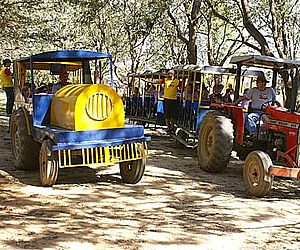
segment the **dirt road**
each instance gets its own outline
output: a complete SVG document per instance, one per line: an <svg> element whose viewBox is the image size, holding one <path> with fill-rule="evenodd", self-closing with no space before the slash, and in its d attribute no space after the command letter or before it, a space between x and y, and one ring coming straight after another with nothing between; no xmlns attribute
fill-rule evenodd
<svg viewBox="0 0 300 250"><path fill-rule="evenodd" d="M147 129L146 133L152 136L152 141L149 146L151 155L148 160L145 174L140 183L133 185L122 184L117 167L92 169L87 167L60 170L58 184L51 188L39 187L39 173L14 170L7 131L7 119L2 113L0 129L0 249L244 249L300 249L300 184L299 180L276 179L271 195L263 199L251 198L245 193L242 178L242 162L233 159L225 172L220 174L209 174L201 171L198 167L194 151L176 147L175 143L162 130L154 131Z"/></svg>

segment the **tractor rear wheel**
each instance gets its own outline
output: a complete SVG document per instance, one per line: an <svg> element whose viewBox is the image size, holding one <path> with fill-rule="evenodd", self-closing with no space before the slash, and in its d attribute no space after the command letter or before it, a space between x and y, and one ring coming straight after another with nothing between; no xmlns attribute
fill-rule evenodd
<svg viewBox="0 0 300 250"><path fill-rule="evenodd" d="M51 186L55 184L58 176L58 169L59 169L57 157L57 153L52 151L52 147L54 143L49 139L47 139L43 141L40 151L39 159L40 171L40 179L42 186Z"/></svg>
<svg viewBox="0 0 300 250"><path fill-rule="evenodd" d="M201 124L198 139L198 145L197 149L198 161L199 166L203 171L215 173L220 172L224 170L228 164L233 147L233 125L230 119L226 117L223 113L216 111L211 111L206 114Z"/></svg>
<svg viewBox="0 0 300 250"><path fill-rule="evenodd" d="M38 161L39 157L40 143L34 141L32 135L30 135L32 123L32 119L31 118L26 110L18 109L12 113L10 123L10 136L12 152L14 160L14 164L17 169L25 170L38 169Z"/></svg>
<svg viewBox="0 0 300 250"><path fill-rule="evenodd" d="M120 165L120 172L122 179L125 183L131 184L135 184L139 182L141 179L144 173L146 163L146 159L144 158L142 159L134 160L126 162L120 162L119 167Z"/></svg>
<svg viewBox="0 0 300 250"><path fill-rule="evenodd" d="M253 151L246 158L243 170L244 183L246 188L250 195L258 197L262 197L270 192L273 182L274 177L269 175L268 171L270 166L272 166L272 161L268 154L262 151Z"/></svg>

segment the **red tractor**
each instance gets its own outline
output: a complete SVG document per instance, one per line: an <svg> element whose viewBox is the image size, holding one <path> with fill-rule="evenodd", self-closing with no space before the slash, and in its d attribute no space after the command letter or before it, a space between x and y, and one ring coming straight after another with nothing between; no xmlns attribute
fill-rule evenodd
<svg viewBox="0 0 300 250"><path fill-rule="evenodd" d="M277 83L285 77L289 78L291 83L289 108L283 108L279 102L269 102L264 104L262 108L263 112L260 116L257 126L257 133L254 138L246 135L244 127L245 123L244 114L242 107L225 104L211 104L210 110L204 117L200 127L198 139L198 161L201 169L208 172L219 172L225 169L228 164L232 151L235 150L240 159L245 160L243 171L244 182L247 190L252 196L262 197L270 192L273 182L274 176L300 178L300 115L297 111L298 107L299 75L300 61L285 60L266 56L252 55L246 56L239 56L231 58L231 63L237 64L237 77L235 90L235 100L240 95L239 91L241 83L241 76L242 68L247 67L255 67L263 69L272 70L273 75L272 80L272 86L275 90Z"/></svg>

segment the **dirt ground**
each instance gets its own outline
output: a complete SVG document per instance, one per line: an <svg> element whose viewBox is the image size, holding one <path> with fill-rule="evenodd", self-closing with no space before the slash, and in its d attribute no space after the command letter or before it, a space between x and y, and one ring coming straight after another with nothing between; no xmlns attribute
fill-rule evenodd
<svg viewBox="0 0 300 250"><path fill-rule="evenodd" d="M1 112L0 123L0 249L162 249L300 249L300 180L284 179L276 179L272 192L268 197L258 199L249 197L245 192L242 177L242 162L232 158L228 169L220 174L209 174L201 171L198 167L195 151L178 147L166 134L162 129L154 130L146 129L146 134L152 136L152 141L149 145L150 155L142 181L135 185L128 185L121 182L118 166L94 169L86 167L60 170L57 186L50 188L39 187L39 172L26 172L14 169L8 136L8 118Z"/></svg>

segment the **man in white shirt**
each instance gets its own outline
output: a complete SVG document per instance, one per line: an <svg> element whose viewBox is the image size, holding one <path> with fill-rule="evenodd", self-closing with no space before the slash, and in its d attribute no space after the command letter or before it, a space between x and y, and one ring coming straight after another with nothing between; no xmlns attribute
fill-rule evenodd
<svg viewBox="0 0 300 250"><path fill-rule="evenodd" d="M251 88L248 93L243 96L239 97L235 102L236 105L240 102L246 99L251 101L251 112L249 113L247 118L245 122L245 126L251 136L256 134L256 125L259 118L263 111L262 110L262 106L266 103L272 101L276 101L276 95L274 89L271 87L266 87L267 80L266 80L264 75L263 74L258 76L257 81L257 87Z"/></svg>

